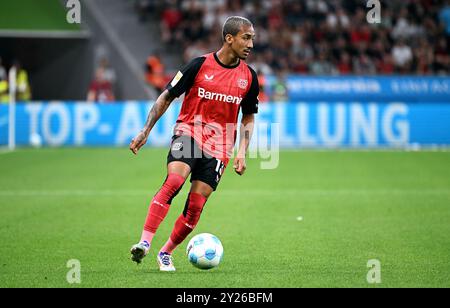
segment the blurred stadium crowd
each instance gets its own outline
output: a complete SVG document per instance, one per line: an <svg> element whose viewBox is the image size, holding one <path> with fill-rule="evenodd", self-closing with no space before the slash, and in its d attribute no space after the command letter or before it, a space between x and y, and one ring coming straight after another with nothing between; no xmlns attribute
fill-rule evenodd
<svg viewBox="0 0 450 308"><path fill-rule="evenodd" d="M101 58L95 70L95 74L90 83L86 99L87 102L99 102L106 103L115 101L114 87L116 80L116 75L115 71L110 64L107 58ZM27 71L18 60L14 60L14 62L9 69L16 67L16 77L15 100L21 102L31 101L33 99L29 75ZM11 87L7 68L3 63L1 56L0 59L0 103L7 104L10 100L10 87Z"/></svg>
<svg viewBox="0 0 450 308"><path fill-rule="evenodd" d="M448 75L450 71L449 47L450 43L450 0L403 0L381 1L381 24L369 24L366 19L367 13L371 8L366 8L367 0L218 0L214 1L202 0L167 0L163 1L149 0L136 0L136 7L143 21L150 16L160 18L161 35L167 49L182 46L184 62L220 47L221 25L229 15L241 15L247 17L254 22L257 33L254 52L249 60L250 64L262 74L293 73L319 75L344 75L348 74L369 75L411 74L416 75Z"/></svg>
<svg viewBox="0 0 450 308"><path fill-rule="evenodd" d="M179 67L166 67L165 54L169 51L185 63L196 57L219 49L222 43L221 28L227 17L234 15L246 16L254 22L257 33L254 49L247 62L258 72L262 93L261 100L286 101L287 88L283 78L288 74L327 75L335 76L350 75L450 75L450 0L401 0L381 1L381 23L371 25L367 20L367 0L154 0L130 0L142 22L150 21L159 26L162 44L159 53L149 54L146 64L146 82L158 91L162 91ZM106 58L98 62L85 97L88 102L113 102L119 97L116 92L117 83L115 70ZM17 100L29 101L33 98L26 68L16 63L18 69L17 82ZM7 70L13 63L3 64L0 57L0 103L7 103L9 98ZM265 97L266 75L276 75L275 83L270 85L274 97Z"/></svg>
<svg viewBox="0 0 450 308"><path fill-rule="evenodd" d="M16 70L16 78L15 82L16 86L15 99L19 101L27 101L31 100L32 96L31 88L27 71L18 60L14 60L14 62L12 65ZM0 56L0 104L5 103L3 104L9 103L10 98L9 79L8 72L5 66L4 66L2 58Z"/></svg>

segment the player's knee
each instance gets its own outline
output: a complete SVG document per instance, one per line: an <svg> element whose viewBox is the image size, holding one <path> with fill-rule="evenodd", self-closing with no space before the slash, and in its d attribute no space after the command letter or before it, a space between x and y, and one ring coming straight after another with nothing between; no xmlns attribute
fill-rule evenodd
<svg viewBox="0 0 450 308"><path fill-rule="evenodd" d="M182 176L178 174L173 173L168 175L166 180L164 184L166 186L172 191L174 190L176 191L180 189L183 185L185 181L185 178Z"/></svg>
<svg viewBox="0 0 450 308"><path fill-rule="evenodd" d="M173 199L178 193L181 189L185 181L185 178L180 175L172 173L168 175L163 185L163 186L156 196L157 198L161 198L161 199L164 203L171 204L171 203Z"/></svg>
<svg viewBox="0 0 450 308"><path fill-rule="evenodd" d="M183 215L185 218L187 223L195 227L199 220L204 207L207 201L206 197L200 194L194 193L190 193L184 210Z"/></svg>

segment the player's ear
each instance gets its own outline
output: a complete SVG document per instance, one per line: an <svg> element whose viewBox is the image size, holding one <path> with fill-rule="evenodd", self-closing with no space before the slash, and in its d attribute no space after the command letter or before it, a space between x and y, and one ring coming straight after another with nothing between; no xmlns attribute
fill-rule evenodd
<svg viewBox="0 0 450 308"><path fill-rule="evenodd" d="M225 37L225 42L231 44L233 43L234 38L231 34L227 34Z"/></svg>

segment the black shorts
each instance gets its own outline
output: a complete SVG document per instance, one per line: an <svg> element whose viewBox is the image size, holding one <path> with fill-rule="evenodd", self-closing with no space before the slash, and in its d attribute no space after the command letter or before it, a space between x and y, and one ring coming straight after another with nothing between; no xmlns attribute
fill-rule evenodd
<svg viewBox="0 0 450 308"><path fill-rule="evenodd" d="M184 162L191 167L191 177L190 182L197 181L201 181L211 186L214 191L216 190L226 166L222 161L213 157L202 151L195 140L189 136L173 136L171 145L167 159L167 164L176 161Z"/></svg>

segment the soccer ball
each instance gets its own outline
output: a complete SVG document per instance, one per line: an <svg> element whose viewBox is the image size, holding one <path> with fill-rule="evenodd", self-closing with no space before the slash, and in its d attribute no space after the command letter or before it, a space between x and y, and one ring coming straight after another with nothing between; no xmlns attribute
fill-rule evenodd
<svg viewBox="0 0 450 308"><path fill-rule="evenodd" d="M211 234L207 233L203 233L195 236L190 240L187 246L186 253L188 257L189 262L199 269L205 269L203 270L211 269L218 266L222 260L224 251L221 243L219 239L215 236Z"/></svg>
<svg viewBox="0 0 450 308"><path fill-rule="evenodd" d="M42 145L42 139L40 135L36 133L32 133L34 134L31 134L30 139L29 141L31 146L36 148L40 148Z"/></svg>

